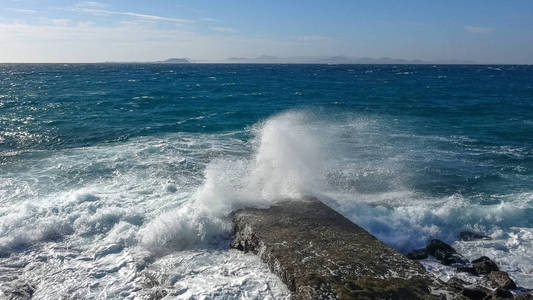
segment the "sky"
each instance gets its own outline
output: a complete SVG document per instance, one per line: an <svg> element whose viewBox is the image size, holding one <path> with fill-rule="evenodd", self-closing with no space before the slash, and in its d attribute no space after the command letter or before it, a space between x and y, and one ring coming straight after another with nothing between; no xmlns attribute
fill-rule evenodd
<svg viewBox="0 0 533 300"><path fill-rule="evenodd" d="M0 0L0 62L64 62L151 61L162 60L172 57L214 61L232 57L252 57L267 55L283 57L310 56L386 57L432 61L455 60L468 60L484 63L510 63L533 64L533 1L529 0L352 0L239 0L210 1L196 0L115 0L93 1L39 0Z"/></svg>

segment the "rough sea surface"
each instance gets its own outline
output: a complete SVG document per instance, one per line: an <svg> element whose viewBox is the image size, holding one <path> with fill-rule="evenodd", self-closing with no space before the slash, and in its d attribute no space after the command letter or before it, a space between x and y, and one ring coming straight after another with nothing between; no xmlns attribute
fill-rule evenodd
<svg viewBox="0 0 533 300"><path fill-rule="evenodd" d="M275 200L312 194L402 253L424 246L428 239L437 238L449 242L470 260L487 254L520 285L533 289L533 66L356 65L223 65L91 64L0 64L0 285L4 291L31 285L36 299L83 298L141 298L156 294L180 298L286 298L289 294L285 286L255 256L227 249L231 224L227 217L232 210L247 206L266 207ZM466 229L492 236L490 241L458 242L458 233ZM429 260L424 264L443 279L453 275L453 270L436 266Z"/></svg>

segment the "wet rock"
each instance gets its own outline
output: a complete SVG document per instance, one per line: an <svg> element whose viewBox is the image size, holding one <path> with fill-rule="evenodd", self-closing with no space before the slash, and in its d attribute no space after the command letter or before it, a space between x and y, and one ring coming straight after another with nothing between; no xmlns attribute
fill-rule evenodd
<svg viewBox="0 0 533 300"><path fill-rule="evenodd" d="M12 286L4 286L0 292L1 299L12 300L27 300L31 299L35 291L35 287L33 285L26 283L22 283L22 282L16 284Z"/></svg>
<svg viewBox="0 0 533 300"><path fill-rule="evenodd" d="M469 299L476 300L480 300L485 299L488 295L487 291L483 290L485 289L477 288L464 288L462 291L462 295L468 298Z"/></svg>
<svg viewBox="0 0 533 300"><path fill-rule="evenodd" d="M163 299L166 295L167 297L168 292L166 290L162 289L158 289L154 291L147 296L147 300L158 300Z"/></svg>
<svg viewBox="0 0 533 300"><path fill-rule="evenodd" d="M474 267L466 266L459 266L461 267L457 267L457 271L460 272L469 273L477 276L478 274L475 268Z"/></svg>
<svg viewBox="0 0 533 300"><path fill-rule="evenodd" d="M491 240L491 238L487 236L478 233L467 231L462 231L464 232L460 232L459 237L460 240L464 241L483 240Z"/></svg>
<svg viewBox="0 0 533 300"><path fill-rule="evenodd" d="M463 296L463 298L472 299L489 299L491 291L483 287L479 286L475 286L461 279L456 277L452 277L447 283L448 286L455 290L459 294ZM451 297L454 299L462 299L456 295Z"/></svg>
<svg viewBox="0 0 533 300"><path fill-rule="evenodd" d="M431 294L431 277L417 261L411 260L386 245L364 230L314 198L306 198L302 200L283 201L267 209L250 208L237 211L233 214L234 229L231 247L259 255L272 271L280 277L292 293L293 299L327 299L331 298L348 299L434 299L438 297Z"/></svg>
<svg viewBox="0 0 533 300"><path fill-rule="evenodd" d="M142 278L141 284L146 288L152 288L160 286L160 283L156 277L156 275L152 273L148 272L144 272Z"/></svg>
<svg viewBox="0 0 533 300"><path fill-rule="evenodd" d="M484 275L488 274L493 271L499 271L499 269L497 265L489 258L485 256L483 256L479 258L473 261L472 260L472 265L475 270L476 274L480 275Z"/></svg>
<svg viewBox="0 0 533 300"><path fill-rule="evenodd" d="M439 257L456 253L455 249L454 249L448 244L442 241L437 239L433 239L428 243L426 248L429 254L435 257Z"/></svg>
<svg viewBox="0 0 533 300"><path fill-rule="evenodd" d="M499 288L492 293L492 298L495 299L513 299L514 297L512 293L508 290Z"/></svg>
<svg viewBox="0 0 533 300"><path fill-rule="evenodd" d="M468 261L457 253L455 249L454 249L449 245L442 241L437 239L432 239L428 244L426 248L428 254L434 257L438 260L445 265L463 265L468 263Z"/></svg>
<svg viewBox="0 0 533 300"><path fill-rule="evenodd" d="M488 275L488 279L490 283L490 285L494 288L513 289L517 289L517 287L515 283L509 276L506 272L500 271L491 271Z"/></svg>
<svg viewBox="0 0 533 300"><path fill-rule="evenodd" d="M449 286L457 290L461 290L465 287L463 286L469 285L468 283L461 279L456 277L451 277L447 282L448 286Z"/></svg>
<svg viewBox="0 0 533 300"><path fill-rule="evenodd" d="M407 254L407 256L409 259L420 260L428 258L428 253L426 248L421 249L415 250Z"/></svg>
<svg viewBox="0 0 533 300"><path fill-rule="evenodd" d="M531 291L528 293L526 292L515 294L514 297L515 300L533 300L533 290L529 290Z"/></svg>

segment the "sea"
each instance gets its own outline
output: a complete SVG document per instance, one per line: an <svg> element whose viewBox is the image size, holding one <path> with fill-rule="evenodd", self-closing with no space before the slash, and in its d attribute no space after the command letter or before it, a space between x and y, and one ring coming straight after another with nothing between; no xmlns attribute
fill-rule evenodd
<svg viewBox="0 0 533 300"><path fill-rule="evenodd" d="M244 207L268 207L279 200L314 196L403 254L422 247L433 237L449 243L469 260L488 255L521 286L533 289L533 65L303 65L281 64L0 64L0 290L31 290L35 299L147 299L154 296L169 299L288 299L290 291L255 255L230 249L231 212ZM421 262L444 281L456 272L429 260ZM491 240L459 241L460 231L473 231L489 236Z"/></svg>

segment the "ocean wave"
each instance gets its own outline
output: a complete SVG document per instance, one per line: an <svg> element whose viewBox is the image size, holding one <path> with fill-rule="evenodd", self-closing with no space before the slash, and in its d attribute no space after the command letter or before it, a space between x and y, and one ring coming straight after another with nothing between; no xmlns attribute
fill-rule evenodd
<svg viewBox="0 0 533 300"><path fill-rule="evenodd" d="M252 156L233 159L222 158L212 160L206 167L204 174L204 181L192 196L191 203L178 208L155 219L141 232L141 239L146 246L153 251L158 252L157 246L168 247L171 243L175 250L189 249L193 245L197 246L202 241L211 240L215 237L223 236L229 232L231 225L227 218L230 213L239 208L252 206L266 207L278 200L290 198L297 198L310 193L310 189L316 185L314 181L318 180L321 161L319 157L320 143L310 134L302 121L307 116L302 113L287 113L265 121L255 127L256 137L252 142L256 150Z"/></svg>
<svg viewBox="0 0 533 300"><path fill-rule="evenodd" d="M242 207L267 207L282 199L314 195L385 242L404 252L423 246L428 239L436 237L453 243L464 256L473 257L486 252L521 285L532 286L529 268L531 253L532 204L531 191L503 191L499 194L456 192L440 195L420 188L417 163L441 159L449 165L458 151L442 152L441 144L475 148L477 141L464 136L440 137L406 133L402 135L392 129L395 122L382 117L350 114L326 115L307 110L292 110L271 117L243 130L213 134L180 133L134 139L125 142L47 152L25 153L24 158L0 175L0 201L7 204L0 209L0 250L5 258L0 264L21 260L34 266L27 274L36 278L45 278L53 266L50 262L63 257L63 268L76 272L72 280L56 272L39 285L41 295L67 295L69 290L80 289L91 295L133 296L140 290L149 291L163 286L172 290L176 297L195 294L212 295L229 295L241 287L258 296L286 294L283 286L267 274L251 272L257 262L227 249L227 240L231 230L230 213ZM460 230L478 231L493 236L493 241L477 249L474 244L456 242ZM206 287L199 282L207 278L218 278L219 291ZM149 288L141 284L152 271L158 284ZM489 205L478 199L487 196L497 200ZM53 290L54 284L63 281L60 292ZM440 153L440 157L432 158L433 153ZM37 256L49 262L36 261ZM180 281L191 285L186 288Z"/></svg>

